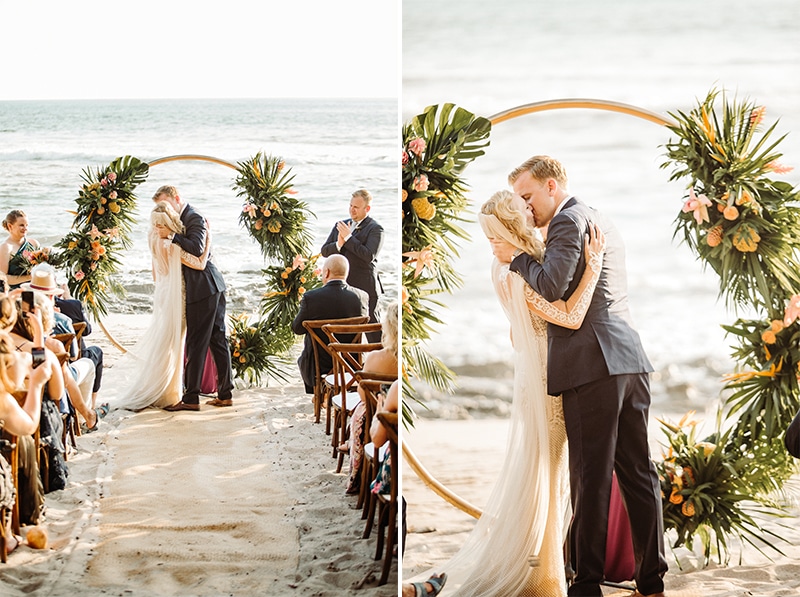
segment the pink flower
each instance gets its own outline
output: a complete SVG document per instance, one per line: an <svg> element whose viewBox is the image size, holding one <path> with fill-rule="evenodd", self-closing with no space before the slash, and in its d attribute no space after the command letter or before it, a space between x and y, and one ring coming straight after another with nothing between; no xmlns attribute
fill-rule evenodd
<svg viewBox="0 0 800 597"><path fill-rule="evenodd" d="M104 231L108 237L113 239L119 236L119 230L118 226L113 228L109 228L104 230Z"/></svg>
<svg viewBox="0 0 800 597"><path fill-rule="evenodd" d="M418 192L426 191L429 186L429 182L428 178L426 174L422 174L415 177L412 184L413 189Z"/></svg>
<svg viewBox="0 0 800 597"><path fill-rule="evenodd" d="M293 260L292 265L292 270L295 270L299 268L304 266L307 260L303 257L300 255L296 255Z"/></svg>
<svg viewBox="0 0 800 597"><path fill-rule="evenodd" d="M116 173L112 171L107 174L107 177L108 181L113 182L115 181L117 177Z"/></svg>
<svg viewBox="0 0 800 597"><path fill-rule="evenodd" d="M794 168L791 166L785 166L775 160L766 164L765 167L766 170L770 170L778 174L785 174L792 171Z"/></svg>
<svg viewBox="0 0 800 597"><path fill-rule="evenodd" d="M81 270L80 270L74 274L74 276L75 280L79 281L83 279L85 276L84 272Z"/></svg>
<svg viewBox="0 0 800 597"><path fill-rule="evenodd" d="M117 192L114 190L112 190L109 194L109 199L113 200L117 198L118 196Z"/></svg>
<svg viewBox="0 0 800 597"><path fill-rule="evenodd" d="M405 149L402 152L402 164L403 166L407 165L410 159L409 155Z"/></svg>
<svg viewBox="0 0 800 597"><path fill-rule="evenodd" d="M100 232L96 225L92 225L92 226L91 230L89 234L93 240L94 239L95 239L103 237L103 233Z"/></svg>
<svg viewBox="0 0 800 597"><path fill-rule="evenodd" d="M695 194L694 188L689 189L689 197L683 205L682 212L687 213L691 211L697 223L700 224L703 222L710 222L707 209L712 203L704 194L698 195Z"/></svg>
<svg viewBox="0 0 800 597"><path fill-rule="evenodd" d="M104 177L100 182L101 186L104 187L108 186L108 179Z"/></svg>
<svg viewBox="0 0 800 597"><path fill-rule="evenodd" d="M420 157L426 148L426 143L424 139L420 138L415 138L408 142L408 151Z"/></svg>
<svg viewBox="0 0 800 597"><path fill-rule="evenodd" d="M751 112L750 117L750 122L751 126L756 126L762 122L766 109L764 106L754 108Z"/></svg>
<svg viewBox="0 0 800 597"><path fill-rule="evenodd" d="M257 209L254 205L250 204L245 204L243 207L242 212L248 214L250 218L255 218L256 216Z"/></svg>
<svg viewBox="0 0 800 597"><path fill-rule="evenodd" d="M791 325L800 315L800 294L794 294L789 300L785 309L784 324L787 326Z"/></svg>

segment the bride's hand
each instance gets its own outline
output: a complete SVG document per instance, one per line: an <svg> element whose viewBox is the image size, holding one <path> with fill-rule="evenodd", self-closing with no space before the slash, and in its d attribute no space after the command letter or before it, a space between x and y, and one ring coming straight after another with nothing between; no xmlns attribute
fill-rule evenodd
<svg viewBox="0 0 800 597"><path fill-rule="evenodd" d="M589 228L589 232L586 236L585 246L586 250L589 254L600 254L605 252L606 244L605 236L601 229L594 223L590 223Z"/></svg>
<svg viewBox="0 0 800 597"><path fill-rule="evenodd" d="M509 263L512 261L516 247L510 243L502 239L494 238L489 239L494 256L502 263Z"/></svg>

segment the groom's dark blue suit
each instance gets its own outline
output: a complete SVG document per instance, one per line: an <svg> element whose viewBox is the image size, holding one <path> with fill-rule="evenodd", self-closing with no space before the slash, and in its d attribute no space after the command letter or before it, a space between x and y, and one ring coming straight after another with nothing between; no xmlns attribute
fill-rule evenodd
<svg viewBox="0 0 800 597"><path fill-rule="evenodd" d="M650 397L648 373L653 370L631 321L628 305L624 244L614 225L598 212L572 197L549 222L544 259L541 264L525 254L516 257L509 267L522 275L533 289L549 301L569 298L577 286L586 266L584 240L591 221L598 225L606 237L606 249L601 273L583 324L576 331L548 323L548 394L562 395L569 448L571 492L574 516L571 529L576 576L568 595L601 596L612 474L616 470L622 496L630 518L637 566L636 577L638 591L645 595L663 591L663 575L667 569L664 552L660 489L656 470L649 456L647 425Z"/></svg>
<svg viewBox="0 0 800 597"><path fill-rule="evenodd" d="M210 348L217 369L218 379L218 399L223 400L231 399L233 387L230 356L225 323L226 310L225 283L222 276L209 258L204 270L197 270L183 265L182 270L185 286L186 318L186 359L183 402L189 404L199 404L200 387L207 350ZM172 240L188 253L200 257L203 253L207 238L206 222L202 215L187 203L179 216L185 228L184 234L175 234Z"/></svg>

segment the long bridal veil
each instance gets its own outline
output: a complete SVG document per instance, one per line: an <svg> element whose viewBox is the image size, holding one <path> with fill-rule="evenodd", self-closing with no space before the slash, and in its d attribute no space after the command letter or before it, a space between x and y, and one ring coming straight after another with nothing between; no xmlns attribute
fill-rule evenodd
<svg viewBox="0 0 800 597"><path fill-rule="evenodd" d="M180 402L182 391L183 347L185 328L183 318L184 310L183 283L180 256L180 249L177 245L162 241L151 232L150 242L156 279L153 301L152 317L146 331L133 347L115 363L109 375L113 380L108 386L123 389L109 399L112 407L138 411L149 406L163 407Z"/></svg>
<svg viewBox="0 0 800 597"><path fill-rule="evenodd" d="M497 482L472 532L458 553L448 562L418 577L423 580L432 572L447 572L448 578L445 593L449 595L508 597L525 595L551 597L565 594L563 546L569 513L569 485L567 467L566 437L560 398L546 395L546 323L530 313L526 304L523 279L495 261L492 276L501 304L511 324L514 352L514 388L506 456L501 466Z"/></svg>

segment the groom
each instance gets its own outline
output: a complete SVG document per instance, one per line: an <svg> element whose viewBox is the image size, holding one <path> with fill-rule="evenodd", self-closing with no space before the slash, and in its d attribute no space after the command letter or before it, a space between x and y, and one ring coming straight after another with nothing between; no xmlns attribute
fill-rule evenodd
<svg viewBox="0 0 800 597"><path fill-rule="evenodd" d="M492 242L495 256L523 277L531 287L549 301L568 298L576 288L586 265L584 238L592 221L604 232L607 245L601 274L582 326L575 331L548 323L548 394L561 395L568 439L571 493L574 517L571 525L572 557L576 575L567 595L601 597L612 475L615 470L631 525L636 567L636 595L663 596L663 575L668 571L664 553L662 508L658 476L649 454L647 424L650 403L649 374L653 369L643 350L638 333L633 328L628 308L624 247L620 234L607 218L568 194L566 173L559 161L547 156L534 156L510 173L508 182L530 207L536 227L546 228L546 249L542 264L500 239Z"/></svg>
<svg viewBox="0 0 800 597"><path fill-rule="evenodd" d="M220 273L209 258L204 270L196 270L182 265L182 271L185 285L186 345L186 360L184 380L184 393L181 401L164 409L170 411L200 411L199 398L202 375L207 352L210 348L217 370L218 386L218 397L205 402L213 406L226 407L232 406L232 391L233 387L229 347L226 335L225 317L226 311L225 283ZM152 198L154 202L166 201L178 212L185 229L183 234L174 234L165 228L159 228L159 234L177 244L186 252L199 257L203 254L208 239L206 222L202 215L182 200L174 186L161 186Z"/></svg>

